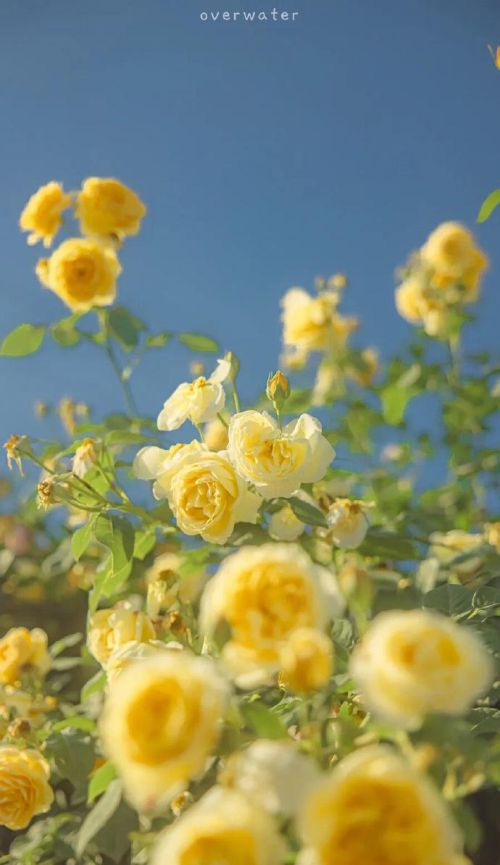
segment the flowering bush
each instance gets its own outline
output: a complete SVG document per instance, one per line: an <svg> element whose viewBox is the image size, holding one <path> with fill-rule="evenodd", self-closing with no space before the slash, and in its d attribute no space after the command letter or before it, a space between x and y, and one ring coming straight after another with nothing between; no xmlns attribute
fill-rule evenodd
<svg viewBox="0 0 500 865"><path fill-rule="evenodd" d="M395 305L415 329L401 354L382 363L375 348L353 344L359 321L341 311L349 284L342 274L316 281L314 292L292 287L283 297L283 369L271 375L257 398L248 403L238 391L239 359L203 334L156 332L115 300L123 241L139 232L146 208L136 194L115 179L88 178L76 194L53 181L34 193L19 219L29 241L50 247L71 210L80 229L35 266L41 283L60 297L72 313L51 325L22 324L4 338L1 355L32 355L49 336L65 351L84 341L113 365L127 408L97 421L88 407L64 399L57 407L62 429L58 441L13 434L4 445L9 467L28 474L32 492L22 499L2 481L5 505L0 532L0 863L112 865L461 865L492 862L494 789L500 781L500 716L496 671L500 654L500 519L494 508L499 456L490 443L500 394L498 373L488 353L469 354L465 339L488 260L469 231L453 221L437 227L399 273ZM192 378L167 395L156 422L137 412L129 377L144 353L161 351L174 338L193 350ZM179 443L174 432L189 424L193 440Z"/></svg>

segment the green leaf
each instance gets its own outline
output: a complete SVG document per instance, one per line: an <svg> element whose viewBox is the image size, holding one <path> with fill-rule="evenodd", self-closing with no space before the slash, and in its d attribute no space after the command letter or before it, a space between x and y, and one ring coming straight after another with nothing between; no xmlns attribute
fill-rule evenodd
<svg viewBox="0 0 500 865"><path fill-rule="evenodd" d="M4 339L0 347L0 355L13 357L29 355L38 351L43 341L47 327L43 325L22 324L9 333Z"/></svg>
<svg viewBox="0 0 500 865"><path fill-rule="evenodd" d="M286 738L288 735L287 730L280 718L261 702L256 701L254 702L248 702L241 705L241 712L246 724L260 737L271 739L275 739Z"/></svg>
<svg viewBox="0 0 500 865"><path fill-rule="evenodd" d="M102 595L108 597L117 591L130 574L134 547L134 530L130 523L123 517L119 516L108 517L103 515L99 515L94 526L94 533L97 541L105 546L110 551L110 555L101 570L96 573L92 603L93 610L95 610L99 599Z"/></svg>
<svg viewBox="0 0 500 865"><path fill-rule="evenodd" d="M156 534L154 529L148 528L135 533L133 557L141 562L154 547L156 543Z"/></svg>
<svg viewBox="0 0 500 865"><path fill-rule="evenodd" d="M71 538L71 550L74 558L77 562L86 550L93 536L94 524L94 519L90 518L86 523L75 531Z"/></svg>
<svg viewBox="0 0 500 865"><path fill-rule="evenodd" d="M106 825L117 809L120 803L122 795L122 786L120 780L112 780L106 791L84 820L78 834L75 849L76 854L80 857L86 849L89 843L102 828Z"/></svg>
<svg viewBox="0 0 500 865"><path fill-rule="evenodd" d="M497 189L490 193L483 202L480 208L477 218L477 222L481 223L487 220L495 209L500 203L500 189Z"/></svg>
<svg viewBox="0 0 500 865"><path fill-rule="evenodd" d="M64 347L70 347L80 342L82 335L76 328L75 325L81 316L80 312L61 320L51 327L51 334L55 342Z"/></svg>
<svg viewBox="0 0 500 865"><path fill-rule="evenodd" d="M424 594L422 603L425 607L429 607L433 609L446 614L454 618L462 616L471 610L473 601L473 594L471 590L461 585L449 584L444 584Z"/></svg>
<svg viewBox="0 0 500 865"><path fill-rule="evenodd" d="M100 670L90 679L89 679L83 687L81 693L81 702L83 703L87 701L91 696L104 690L107 682L106 673Z"/></svg>
<svg viewBox="0 0 500 865"><path fill-rule="evenodd" d="M397 384L391 384L382 391L381 397L383 418L389 425L398 425L403 421L406 409L409 402L414 394L409 389Z"/></svg>
<svg viewBox="0 0 500 865"><path fill-rule="evenodd" d="M412 541L400 534L382 530L372 526L368 531L367 536L358 551L363 555L390 559L403 560L414 560L418 559L418 553Z"/></svg>
<svg viewBox="0 0 500 865"><path fill-rule="evenodd" d="M189 333L183 333L179 335L179 340L194 352L213 353L218 352L220 348L217 342L210 337L200 334L187 332Z"/></svg>
<svg viewBox="0 0 500 865"><path fill-rule="evenodd" d="M328 524L324 515L319 509L307 502L297 497L292 497L284 501L289 504L297 518L302 522L308 525L319 526L327 528Z"/></svg>
<svg viewBox="0 0 500 865"><path fill-rule="evenodd" d="M146 338L145 343L148 348L163 347L169 342L173 335L170 331L163 331L155 335L150 335Z"/></svg>
<svg viewBox="0 0 500 865"><path fill-rule="evenodd" d="M87 800L89 803L106 791L110 784L116 777L116 769L113 763L109 761L107 761L94 772L89 783Z"/></svg>
<svg viewBox="0 0 500 865"><path fill-rule="evenodd" d="M67 649L71 648L81 642L83 638L82 633L73 633L62 638L52 644L50 648L50 654L52 658L55 658Z"/></svg>
<svg viewBox="0 0 500 865"><path fill-rule="evenodd" d="M109 314L109 328L111 336L119 343L125 351L130 351L137 346L139 339L139 334L146 329L142 321L128 311L125 307L118 306L112 308Z"/></svg>
<svg viewBox="0 0 500 865"><path fill-rule="evenodd" d="M74 727L68 727L60 732L52 732L47 741L47 749L52 756L58 771L62 778L69 780L75 789L76 793L80 795L86 791L88 778L95 762L94 743L88 732L80 730Z"/></svg>

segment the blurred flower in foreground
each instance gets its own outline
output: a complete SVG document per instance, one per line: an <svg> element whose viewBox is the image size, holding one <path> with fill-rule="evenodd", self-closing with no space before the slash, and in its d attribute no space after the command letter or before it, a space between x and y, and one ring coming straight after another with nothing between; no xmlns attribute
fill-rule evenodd
<svg viewBox="0 0 500 865"><path fill-rule="evenodd" d="M59 296L72 311L87 312L92 306L106 306L112 304L116 295L116 281L121 271L121 266L113 248L93 238L72 238L63 242L48 259L40 259L36 268L36 272L42 284Z"/></svg>
<svg viewBox="0 0 500 865"><path fill-rule="evenodd" d="M142 219L146 213L146 207L135 192L116 179L91 177L85 180L77 197L76 210L76 215L79 220L82 233L88 235L96 235L113 236L120 239L127 235L134 235L138 233Z"/></svg>
<svg viewBox="0 0 500 865"><path fill-rule="evenodd" d="M35 815L48 811L53 801L53 793L48 781L50 773L48 764L38 752L33 750L22 750L18 748L0 744L0 824L12 830L17 831L26 827Z"/></svg>
<svg viewBox="0 0 500 865"><path fill-rule="evenodd" d="M298 693L304 694L324 687L331 677L333 670L333 644L330 638L322 632L313 628L300 628L292 632L282 648L280 654L280 673L279 680L281 685Z"/></svg>
<svg viewBox="0 0 500 865"><path fill-rule="evenodd" d="M62 223L62 212L71 205L71 196L63 191L62 184L52 181L38 189L30 198L20 216L19 225L22 230L31 232L28 237L28 244L32 245L42 240L45 247L50 247L54 238Z"/></svg>

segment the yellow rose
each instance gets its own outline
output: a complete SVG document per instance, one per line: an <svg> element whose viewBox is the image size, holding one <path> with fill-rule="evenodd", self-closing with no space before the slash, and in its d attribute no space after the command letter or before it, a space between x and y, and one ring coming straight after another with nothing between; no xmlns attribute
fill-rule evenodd
<svg viewBox="0 0 500 865"><path fill-rule="evenodd" d="M389 611L379 614L370 625L362 640L352 653L350 668L352 676L369 708L378 716L407 729L417 729L427 713L437 712L453 715L463 714L490 685L493 674L492 658L471 628L459 627L453 620L434 612L423 610L405 611Z"/></svg>
<svg viewBox="0 0 500 865"><path fill-rule="evenodd" d="M302 483L316 482L321 479L335 456L335 451L323 435L320 421L305 413L281 429L275 419L265 412L249 410L234 415L230 420L228 454L240 476L255 486L257 491L265 498L294 495Z"/></svg>
<svg viewBox="0 0 500 865"><path fill-rule="evenodd" d="M51 658L47 648L47 635L42 629L36 628L30 631L23 627L10 629L0 641L0 683L11 685L18 682L23 672L32 671L42 676L48 672L51 666Z"/></svg>
<svg viewBox="0 0 500 865"><path fill-rule="evenodd" d="M462 849L462 837L444 802L428 780L386 746L373 746L351 753L323 778L308 797L299 819L299 831L306 848L298 859L299 865L359 865L366 862L375 865L451 865L457 861Z"/></svg>
<svg viewBox="0 0 500 865"><path fill-rule="evenodd" d="M53 800L53 792L48 782L50 773L48 764L38 752L33 750L24 750L5 745L0 745L0 824L14 831L24 829L31 821L35 815L48 811Z"/></svg>
<svg viewBox="0 0 500 865"><path fill-rule="evenodd" d="M159 836L152 854L151 865L239 865L276 865L284 861L285 845L273 820L265 811L238 792L214 787L172 825Z"/></svg>
<svg viewBox="0 0 500 865"><path fill-rule="evenodd" d="M148 614L154 618L159 615L161 610L165 610L175 605L192 603L200 593L202 584L206 578L205 572L201 569L182 575L181 570L184 560L179 554L168 552L155 558L151 567L145 572L148 586L147 597L147 606Z"/></svg>
<svg viewBox="0 0 500 865"><path fill-rule="evenodd" d="M280 655L280 683L298 693L305 693L319 689L325 686L331 677L333 670L333 643L323 632L313 628L299 628L292 633L282 647Z"/></svg>
<svg viewBox="0 0 500 865"><path fill-rule="evenodd" d="M142 612L135 611L127 606L118 606L113 608L96 611L89 621L87 642L90 653L105 667L113 652L130 641L145 643L155 639L156 633L153 625L149 618Z"/></svg>
<svg viewBox="0 0 500 865"><path fill-rule="evenodd" d="M180 384L165 403L157 421L158 429L165 431L177 430L186 420L190 420L196 426L214 419L223 408L225 403L225 393L221 383L201 376L192 382Z"/></svg>
<svg viewBox="0 0 500 865"><path fill-rule="evenodd" d="M430 555L438 560L439 564L454 571L465 577L473 575L480 567L482 562L482 555L471 555L472 551L480 554L483 541L482 535L470 533L459 529L446 532L433 532L430 536Z"/></svg>
<svg viewBox="0 0 500 865"><path fill-rule="evenodd" d="M286 505L272 515L269 522L269 535L273 540L290 542L295 540L304 532L305 526L296 516L290 505Z"/></svg>
<svg viewBox="0 0 500 865"><path fill-rule="evenodd" d="M465 301L477 299L481 275L488 265L488 259L476 245L472 233L458 222L448 222L442 224L431 233L420 252L422 261L434 271L432 279L437 288L441 288L445 290L458 284L463 287ZM453 293L451 299L460 300L460 293Z"/></svg>
<svg viewBox="0 0 500 865"><path fill-rule="evenodd" d="M62 223L62 212L71 205L71 196L65 193L60 183L53 181L38 189L30 198L21 214L19 222L21 230L31 232L27 240L29 245L33 245L42 240L45 247L50 247L54 238Z"/></svg>
<svg viewBox="0 0 500 865"><path fill-rule="evenodd" d="M227 695L226 686L210 660L190 655L187 651L165 651L131 664L119 675L109 693L101 721L101 736L105 752L115 763L123 779L126 792L130 800L138 810L155 810L179 793L191 779L200 773L216 744Z"/></svg>
<svg viewBox="0 0 500 865"><path fill-rule="evenodd" d="M395 297L396 307L399 314L406 320L414 324L419 324L422 320L422 307L425 303L425 293L424 284L420 276L413 274L407 278L396 288Z"/></svg>
<svg viewBox="0 0 500 865"><path fill-rule="evenodd" d="M218 544L224 544L232 533L236 522L256 523L261 500L259 496L249 491L246 484L238 474L224 452L212 452L204 444L194 441L187 445L178 445L167 451L157 448L143 448L137 455L134 462L135 475L143 480L156 479L152 490L157 499L166 498L181 530L188 535L200 535L204 540Z"/></svg>
<svg viewBox="0 0 500 865"><path fill-rule="evenodd" d="M269 544L257 547L247 546L225 559L202 595L200 617L202 631L213 635L219 623L226 622L230 631L230 638L223 648L222 659L228 671L241 687L251 687L261 682L265 682L280 669L282 646L297 628L324 628L330 619L341 612L343 603L332 572L314 564L302 549L292 544Z"/></svg>
<svg viewBox="0 0 500 865"><path fill-rule="evenodd" d="M327 514L327 521L330 528L330 534L336 546L342 549L352 549L360 546L366 535L369 525L366 513L372 505L363 501L338 498L331 505Z"/></svg>
<svg viewBox="0 0 500 865"><path fill-rule="evenodd" d="M335 291L325 291L314 297L301 288L291 288L282 299L283 342L286 347L300 351L322 351L338 346L344 346L347 339L352 331L357 327L358 323L356 319L346 318L337 313L336 309L339 302L339 294Z"/></svg>
<svg viewBox="0 0 500 865"><path fill-rule="evenodd" d="M48 259L41 259L37 265L36 272L43 285L58 295L71 310L83 312L87 311L93 306L106 306L112 304L116 295L116 280L122 270L114 249L94 239L73 238L63 242Z"/></svg>
<svg viewBox="0 0 500 865"><path fill-rule="evenodd" d="M88 235L96 235L115 236L120 239L127 235L134 235L138 233L142 219L147 211L145 206L136 193L116 179L91 177L84 182L77 198L76 215L79 220L82 233Z"/></svg>

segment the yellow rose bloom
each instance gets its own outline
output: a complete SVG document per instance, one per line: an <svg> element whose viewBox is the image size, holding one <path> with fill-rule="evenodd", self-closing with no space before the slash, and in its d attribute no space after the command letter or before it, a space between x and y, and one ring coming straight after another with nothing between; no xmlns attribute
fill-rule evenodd
<svg viewBox="0 0 500 865"><path fill-rule="evenodd" d="M153 851L151 865L239 865L278 865L285 860L285 845L273 820L264 810L237 791L214 787L174 823L160 834Z"/></svg>
<svg viewBox="0 0 500 865"><path fill-rule="evenodd" d="M127 606L119 606L97 611L89 620L87 644L90 652L101 665L105 666L113 652L131 641L146 643L154 640L156 633L153 625L149 618L142 612L134 610Z"/></svg>
<svg viewBox="0 0 500 865"><path fill-rule="evenodd" d="M369 525L367 517L367 512L372 504L357 500L352 500L344 498L338 498L331 505L327 514L327 521L330 528L330 535L336 546L342 549L353 549L361 545L366 535Z"/></svg>
<svg viewBox="0 0 500 865"><path fill-rule="evenodd" d="M336 334L333 323L339 299L338 293L333 291L325 291L314 297L301 288L291 288L282 299L283 341L284 345L293 349L301 349L307 351L323 351L334 345ZM338 335L343 339L345 335L341 327L337 325Z"/></svg>
<svg viewBox="0 0 500 865"><path fill-rule="evenodd" d="M30 198L21 214L19 222L21 230L31 232L28 237L28 244L33 245L42 240L45 247L50 247L56 234L62 223L62 212L71 205L71 196L65 193L61 183L53 181L41 187Z"/></svg>
<svg viewBox="0 0 500 865"><path fill-rule="evenodd" d="M200 593L202 585L206 578L206 574L203 569L196 570L185 575L180 572L184 559L176 553L167 552L155 558L151 566L146 573L147 587L147 606L148 614L154 618L160 614L161 610L165 610L175 605L192 603Z"/></svg>
<svg viewBox="0 0 500 865"><path fill-rule="evenodd" d="M482 561L482 555L469 555L473 552L481 553L481 547L483 543L483 536L458 529L445 532L433 532L430 536L430 555L438 560L439 564L454 571L463 576L470 576L480 569Z"/></svg>
<svg viewBox="0 0 500 865"><path fill-rule="evenodd" d="M230 640L223 646L222 657L224 665L239 686L247 688L268 680L280 670L282 646L299 627L324 629L329 620L343 610L343 603L332 573L326 569L314 564L302 549L292 544L269 544L258 547L247 546L225 559L203 593L201 603L200 618L201 630L211 636L223 621L230 629Z"/></svg>
<svg viewBox="0 0 500 865"><path fill-rule="evenodd" d="M112 304L116 295L116 281L121 271L120 263L112 247L90 238L73 238L63 242L48 259L42 259L37 263L36 271L41 283L60 297L72 311L84 312L95 306L106 306Z"/></svg>
<svg viewBox="0 0 500 865"><path fill-rule="evenodd" d="M50 772L48 764L38 752L33 750L22 750L16 747L0 745L0 825L4 826L11 830L16 831L23 829L29 824L35 815L48 811L53 801L53 792L48 782Z"/></svg>
<svg viewBox="0 0 500 865"><path fill-rule="evenodd" d="M228 435L229 439L228 454L238 473L250 483L254 484L257 492L265 498L294 495L302 483L312 483L322 479L335 456L335 451L323 435L320 422L310 415L304 414L281 429L275 419L265 412L249 410L236 414L231 418Z"/></svg>
<svg viewBox="0 0 500 865"><path fill-rule="evenodd" d="M290 505L286 505L272 515L269 522L269 535L273 540L290 542L296 540L305 531L305 525L297 518Z"/></svg>
<svg viewBox="0 0 500 865"><path fill-rule="evenodd" d="M101 738L106 754L114 761L123 780L128 798L138 810L156 810L177 795L191 779L200 773L216 744L227 695L227 690L213 663L207 659L193 656L186 651L164 651L133 663L121 672L110 690L101 720Z"/></svg>
<svg viewBox="0 0 500 865"><path fill-rule="evenodd" d="M451 865L459 860L463 843L461 835L444 802L429 781L386 746L373 746L356 751L345 758L327 775L323 778L308 797L299 819L299 829L305 848L298 861L302 865L361 865L366 862L375 865Z"/></svg>
<svg viewBox="0 0 500 865"><path fill-rule="evenodd" d="M41 629L37 628L30 630L20 627L9 630L0 641L0 683L7 685L12 685L18 682L23 672L32 671L38 675L44 676L49 670L51 666L51 658L47 648L47 634Z"/></svg>
<svg viewBox="0 0 500 865"><path fill-rule="evenodd" d="M157 421L158 429L165 431L177 430L187 419L196 426L214 419L223 408L225 403L225 393L221 383L201 376L189 383L180 384L165 403Z"/></svg>
<svg viewBox="0 0 500 865"><path fill-rule="evenodd" d="M373 620L363 638L351 656L350 672L368 707L379 717L407 729L417 729L426 715L433 712L454 715L464 714L478 697L488 689L493 677L492 659L480 640L471 629L457 625L452 619L434 612L419 609L406 611L389 611L381 613Z"/></svg>
<svg viewBox="0 0 500 865"><path fill-rule="evenodd" d="M472 233L461 224L454 222L447 222L442 224L432 232L420 252L422 261L434 271L432 280L436 287L444 290L453 285L461 284L465 290L464 300L469 301L477 298L481 275L488 265L488 259L476 245ZM459 299L461 295L457 294L455 299Z"/></svg>
<svg viewBox="0 0 500 865"><path fill-rule="evenodd" d="M282 647L280 655L280 683L298 693L307 693L324 687L331 677L333 670L333 642L322 632L313 628L299 628L292 633Z"/></svg>
<svg viewBox="0 0 500 865"><path fill-rule="evenodd" d="M212 452L204 444L194 441L187 445L176 445L168 451L157 448L143 448L137 455L134 462L134 470L137 477L145 480L154 479L153 493L157 499L166 498L181 530L188 535L200 535L204 540L218 544L224 544L232 533L236 522L256 523L261 500L259 496L249 491L246 484L238 474L224 452Z"/></svg>
<svg viewBox="0 0 500 865"><path fill-rule="evenodd" d="M82 233L86 235L95 235L114 236L121 240L124 236L138 234L142 219L146 213L146 207L135 192L116 179L91 177L85 180L78 195L76 207L76 215L79 220Z"/></svg>
<svg viewBox="0 0 500 865"><path fill-rule="evenodd" d="M401 317L413 324L419 324L422 320L422 307L426 304L424 284L420 276L412 274L403 281L396 289L395 296L396 308Z"/></svg>

